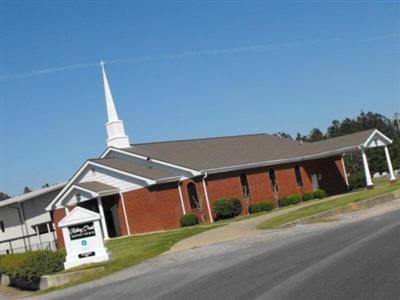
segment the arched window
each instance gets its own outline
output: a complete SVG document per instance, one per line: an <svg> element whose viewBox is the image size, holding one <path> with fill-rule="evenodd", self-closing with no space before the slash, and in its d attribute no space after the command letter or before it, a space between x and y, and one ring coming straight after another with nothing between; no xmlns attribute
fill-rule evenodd
<svg viewBox="0 0 400 300"><path fill-rule="evenodd" d="M297 185L298 187L302 187L303 186L303 182L301 174L301 170L299 166L295 166L295 173Z"/></svg>
<svg viewBox="0 0 400 300"><path fill-rule="evenodd" d="M248 184L248 180L246 174L241 174L240 176L241 186L244 199L245 198L249 197L250 193L249 185Z"/></svg>
<svg viewBox="0 0 400 300"><path fill-rule="evenodd" d="M274 192L274 193L279 191L278 186L277 180L276 178L276 174L274 169L269 169L269 180L270 178L272 192Z"/></svg>
<svg viewBox="0 0 400 300"><path fill-rule="evenodd" d="M194 183L190 182L187 186L188 195L189 197L190 205L192 209L195 209L200 207L198 198L197 191L196 187Z"/></svg>

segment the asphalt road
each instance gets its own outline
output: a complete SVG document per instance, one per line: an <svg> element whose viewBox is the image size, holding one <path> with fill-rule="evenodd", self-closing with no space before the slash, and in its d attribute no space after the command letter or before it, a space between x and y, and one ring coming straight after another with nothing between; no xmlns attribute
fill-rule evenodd
<svg viewBox="0 0 400 300"><path fill-rule="evenodd" d="M305 299L358 299L362 300L373 299L400 299L400 211L396 211L359 222L335 226L312 233L296 235L292 233L273 240L262 240L243 245L246 241L241 241L240 248L235 244L226 244L217 251L213 248L194 251L190 258L179 260L179 255L174 258L174 262L166 265L161 264L167 257L156 260L148 271L138 275L92 287L76 288L68 293L55 295L57 299L181 299ZM216 251L213 256L204 255L205 251Z"/></svg>

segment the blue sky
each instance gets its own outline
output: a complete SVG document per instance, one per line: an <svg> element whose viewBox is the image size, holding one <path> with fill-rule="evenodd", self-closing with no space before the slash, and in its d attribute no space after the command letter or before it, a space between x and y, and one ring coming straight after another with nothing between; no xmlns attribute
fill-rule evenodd
<svg viewBox="0 0 400 300"><path fill-rule="evenodd" d="M132 142L140 142L278 131L307 133L313 127L324 129L334 120L357 115L361 110L378 112L391 117L400 107L400 2L352 4L338 3L220 2L211 1L181 2L88 2L81 4L74 2L52 3L44 1L29 4L5 2L1 3L2 36L1 51L1 129L0 190L13 195L20 194L26 185L35 189L47 182L51 184L68 180L86 159L98 156L105 148L105 106L100 70L96 63L103 59L108 62L107 71L117 108ZM60 67L67 67L64 71L41 73ZM68 67L77 64L88 66L76 68ZM129 59L124 62L111 62L120 59Z"/></svg>

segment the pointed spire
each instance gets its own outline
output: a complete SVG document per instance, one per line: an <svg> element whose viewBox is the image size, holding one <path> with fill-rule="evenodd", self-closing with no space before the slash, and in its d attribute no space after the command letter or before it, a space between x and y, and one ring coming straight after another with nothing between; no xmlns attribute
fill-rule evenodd
<svg viewBox="0 0 400 300"><path fill-rule="evenodd" d="M104 84L104 90L106 102L108 121L109 122L118 120L118 117L115 106L111 91L109 85L105 70L105 66L104 68L105 62L101 60L100 64L102 69L103 80Z"/></svg>
<svg viewBox="0 0 400 300"><path fill-rule="evenodd" d="M105 96L108 122L106 123L107 135L108 136L107 143L107 147L125 148L130 146L129 139L125 133L124 126L122 120L119 120L110 88L106 74L104 65L106 64L102 60L100 63L102 70L103 79Z"/></svg>

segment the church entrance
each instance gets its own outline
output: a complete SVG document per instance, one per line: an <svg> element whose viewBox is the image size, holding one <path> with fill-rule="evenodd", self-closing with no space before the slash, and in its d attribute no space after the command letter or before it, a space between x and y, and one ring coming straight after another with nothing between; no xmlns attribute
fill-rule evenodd
<svg viewBox="0 0 400 300"><path fill-rule="evenodd" d="M121 234L120 224L117 209L118 201L118 197L114 196L110 196L101 198L102 203L104 212L105 221L106 223L108 236L111 238L120 236ZM78 204L78 206L82 207L89 210L99 213L99 209L97 199L92 199Z"/></svg>

